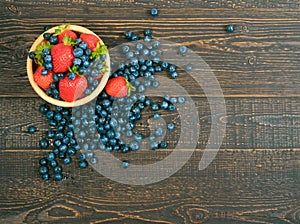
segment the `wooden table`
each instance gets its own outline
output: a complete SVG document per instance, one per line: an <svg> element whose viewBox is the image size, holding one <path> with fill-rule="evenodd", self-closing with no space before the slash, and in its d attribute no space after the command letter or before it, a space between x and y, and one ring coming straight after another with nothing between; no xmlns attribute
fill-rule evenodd
<svg viewBox="0 0 300 224"><path fill-rule="evenodd" d="M269 223L300 223L299 180L300 166L300 99L300 22L300 3L296 0L281 1L225 0L212 1L182 0L158 1L152 4L146 1L122 0L73 0L29 1L1 0L0 5L0 107L1 120L0 157L0 223ZM215 160L203 172L197 169L207 141L210 125L210 110L205 95L197 85L192 84L188 85L198 110L201 126L197 149L189 161L181 170L167 179L157 183L143 186L134 186L117 183L104 177L90 168L80 170L75 163L65 168L69 178L60 182L42 181L37 173L38 161L47 150L39 150L38 142L48 127L44 119L37 109L43 101L37 97L29 84L26 74L26 57L31 44L40 33L45 25L58 25L64 23L70 23L85 26L100 35L110 48L125 42L121 32L130 30L141 33L145 27L152 27L154 37L179 43L187 46L202 57L213 71L221 86L226 100L227 119L227 129L222 146ZM126 156L132 160L149 163L165 157L172 149L153 152L133 153ZM155 5L161 11L156 19L148 15L148 10ZM225 26L231 23L237 24L237 31L231 34L225 33ZM31 135L25 132L30 124L39 128L37 134ZM188 77L181 76L177 81L184 84ZM217 122L224 122L224 117Z"/></svg>

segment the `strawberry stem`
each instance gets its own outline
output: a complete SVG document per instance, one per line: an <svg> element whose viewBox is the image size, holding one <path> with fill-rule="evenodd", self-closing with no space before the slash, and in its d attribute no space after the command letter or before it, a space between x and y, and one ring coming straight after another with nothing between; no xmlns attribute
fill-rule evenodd
<svg viewBox="0 0 300 224"><path fill-rule="evenodd" d="M97 42L96 48L95 50L90 57L92 59L98 58L103 54L107 54L108 52L107 46L105 45L101 45L100 42L101 41Z"/></svg>
<svg viewBox="0 0 300 224"><path fill-rule="evenodd" d="M43 58L42 54L44 49L48 49L51 50L53 46L53 45L50 44L50 42L42 42L42 44L38 46L37 47L35 51L33 52L35 53L34 62L39 65L43 66L44 64Z"/></svg>
<svg viewBox="0 0 300 224"><path fill-rule="evenodd" d="M60 35L63 31L69 28L70 24L67 24L59 26L56 30L55 28L55 33L52 35L56 36Z"/></svg>
<svg viewBox="0 0 300 224"><path fill-rule="evenodd" d="M131 92L134 91L135 91L135 87L128 81L129 80L125 78L126 85L128 88L128 92L127 96L130 96Z"/></svg>
<svg viewBox="0 0 300 224"><path fill-rule="evenodd" d="M63 39L63 43L66 45L71 46L75 46L76 44L76 40L68 36L64 36Z"/></svg>

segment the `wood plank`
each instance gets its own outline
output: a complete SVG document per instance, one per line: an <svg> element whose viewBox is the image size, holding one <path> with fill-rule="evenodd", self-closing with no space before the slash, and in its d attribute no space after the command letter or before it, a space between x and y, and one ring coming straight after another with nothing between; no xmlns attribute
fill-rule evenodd
<svg viewBox="0 0 300 224"><path fill-rule="evenodd" d="M0 64L1 68L0 91L0 96L26 96L31 97L36 96L29 84L26 75L25 63L27 52L34 39L40 34L44 25L55 25L66 22L74 23L91 29L101 36L110 48L125 42L121 35L123 31L131 30L141 33L145 27L152 27L154 31L154 37L183 44L187 46L201 57L211 68L220 84L225 96L231 97L236 96L299 96L300 92L298 75L300 70L299 65L299 25L298 21L300 17L299 10L259 9L237 10L185 9L188 13L183 13L177 9L163 9L160 17L153 19L148 16L145 10L139 10L125 9L121 11L116 8L110 8L103 10L97 6L84 5L85 7L66 6L64 12L60 13L59 6L47 7L36 5L31 6L30 10L27 10L28 5L19 6L17 2L11 3L1 2L0 12L3 18L0 22L1 29L0 34ZM178 80L183 86L199 96L205 96L200 88L188 75L182 73ZM223 28L230 23L236 23L238 31L233 34L227 34ZM7 7L11 4L19 8L13 13Z"/></svg>
<svg viewBox="0 0 300 224"><path fill-rule="evenodd" d="M143 0L139 1L135 0L103 0L100 5L98 0L62 0L58 1L52 0L45 2L46 1L41 1L34 3L32 1L28 0L14 1L16 0L5 0L6 4L10 5L33 6L37 5L44 6L55 6L66 7L71 5L75 5L79 7L85 5L93 6L110 7L133 7L138 9L141 8L159 7L162 8L186 8L190 7L199 8L212 8L216 9L221 8L225 9L228 8L238 9L243 8L281 8L285 9L288 8L292 9L296 9L300 8L300 3L296 0L289 0L280 2L278 1L267 0L263 1L261 0L257 1L253 0L230 1L224 0L211 1L207 0L200 1L194 0L173 0L167 1L159 0L154 3Z"/></svg>
<svg viewBox="0 0 300 224"><path fill-rule="evenodd" d="M64 170L68 178L61 182L45 181L40 180L36 171L38 167L38 160L45 153L40 150L26 150L22 152L14 150L4 152L0 150L0 177L1 181L0 202L1 223L31 223L46 222L75 223L90 222L101 223L203 223L299 223L299 203L300 199L299 190L300 153L283 150L265 150L253 152L220 152L215 160L206 170L198 171L198 164L202 152L195 153L187 164L179 171L168 179L154 184L142 186L130 186L111 181L90 168L79 170L74 163ZM132 153L130 159L132 163L136 161L153 162L153 158L162 159L167 155L161 152L148 152L144 151L143 154Z"/></svg>
<svg viewBox="0 0 300 224"><path fill-rule="evenodd" d="M300 105L299 98L225 98L226 103L227 117L217 116L218 123L223 124L227 121L227 127L221 150L240 149L246 150L251 149L275 149L282 148L291 150L300 148L300 141L299 137L300 131L300 113ZM16 97L14 98L0 98L0 131L1 135L0 142L0 149L33 149L38 147L38 141L44 136L44 132L49 128L47 120L38 111L38 106L44 102L40 99L36 98L28 98ZM204 149L207 143L209 137L211 125L211 114L209 105L206 98L200 98L194 97L193 100L198 111L200 124L200 135L198 142L197 149ZM170 142L170 146L175 146L180 134L180 117L178 113L174 113L162 112L162 117L168 122L174 122L177 128L166 135L166 139ZM149 119L154 112L146 111L142 113L141 125L137 124L140 131L147 131ZM38 127L38 132L32 135L27 133L27 128L31 125Z"/></svg>

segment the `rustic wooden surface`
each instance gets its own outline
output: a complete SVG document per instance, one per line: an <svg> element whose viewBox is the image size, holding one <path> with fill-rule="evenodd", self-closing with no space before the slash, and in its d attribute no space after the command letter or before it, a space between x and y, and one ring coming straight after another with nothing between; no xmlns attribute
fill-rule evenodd
<svg viewBox="0 0 300 224"><path fill-rule="evenodd" d="M54 0L48 1L16 0L0 0L0 7L0 158L0 223L269 223L300 223L300 137L300 50L299 45L300 35L300 2L295 0L280 1L274 0L238 0L232 1L220 0L216 1L178 0L148 2L131 0L107 0L103 1L89 0ZM174 175L164 181L144 186L130 186L114 182L102 176L92 169L79 170L74 164L65 169L66 178L63 182L41 181L37 173L38 160L47 151L38 149L38 141L47 127L45 120L36 109L42 102L32 90L26 76L25 64L28 49L45 25L57 25L66 22L85 26L101 36L110 48L125 42L120 33L129 30L140 32L148 26L154 30L154 37L172 41L186 45L202 57L214 72L223 90L226 102L227 117L219 117L218 122L227 122L227 130L221 149L213 163L205 171L197 171L198 164L208 139L210 128L210 109L205 96L199 86L191 84L189 76L179 78L179 83L188 88L197 107L201 124L200 135L196 151L186 165ZM151 163L166 156L171 150L160 150L156 152L145 151L121 156L128 158L136 163ZM236 23L238 30L230 35L223 30L228 23ZM146 13L153 6L157 6L160 11L159 17L153 18ZM34 135L27 134L26 130L29 125L35 125L40 130ZM174 113L168 117L176 121L178 115ZM174 141L178 133L174 132Z"/></svg>

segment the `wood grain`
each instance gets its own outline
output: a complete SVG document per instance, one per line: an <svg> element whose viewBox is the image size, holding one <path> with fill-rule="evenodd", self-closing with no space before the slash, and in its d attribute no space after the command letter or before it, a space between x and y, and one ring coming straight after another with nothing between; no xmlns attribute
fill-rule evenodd
<svg viewBox="0 0 300 224"><path fill-rule="evenodd" d="M0 48L1 82L0 96L36 96L29 84L26 75L25 64L27 52L33 41L42 31L44 25L56 25L67 22L79 25L85 26L100 35L111 48L125 42L120 33L129 30L142 33L144 28L151 27L154 31L154 37L183 44L187 46L201 57L211 68L220 84L225 96L299 96L299 46L298 41L299 37L299 11L287 9L255 9L233 10L225 9L220 12L215 10L195 8L186 9L187 13L178 13L178 9L164 9L158 18L153 19L148 16L145 10L135 9L133 14L131 7L121 11L115 7L105 10L96 6L86 4L82 7L75 7L68 4L62 14L59 9L60 6L46 7L38 5L32 5L30 10L26 10L30 2L22 3L9 3L2 2L1 13L3 18L0 22L1 30ZM225 33L225 26L230 23L236 23L237 31L233 34ZM178 80L184 87L184 83L191 83L191 77L182 73ZM204 95L197 84L187 86L191 92ZM15 14L11 15L10 4L15 5ZM31 16L38 14L37 19ZM51 15L50 19L47 15Z"/></svg>
<svg viewBox="0 0 300 224"><path fill-rule="evenodd" d="M198 171L197 166L203 152L196 152L189 162L181 170L171 177L165 180L154 184L143 186L129 186L111 181L90 168L79 170L74 164L64 168L68 178L61 182L40 181L36 172L38 159L42 156L43 152L30 150L20 151L9 150L0 152L1 175L0 208L1 220L5 223L44 223L48 222L73 223L89 222L94 223L188 223L291 223L299 223L299 168L300 153L283 150L251 152L220 152L214 162L205 171ZM144 151L143 154L132 154L131 158L132 164L136 160L152 161L153 152ZM166 154L162 152L156 154L156 159L163 159Z"/></svg>
<svg viewBox="0 0 300 224"><path fill-rule="evenodd" d="M300 224L300 142L299 138L300 124L299 34L300 4L298 0L279 1L275 0L218 0L214 1L182 0L159 1L115 0L53 0L47 1L17 0L1 0L0 5L0 193L0 223L31 223L120 223L124 224L143 223L227 223ZM199 85L188 75L181 71L177 82L186 89L194 101L199 114L200 132L197 148L189 161L174 175L160 182L143 186L127 185L115 182L103 176L90 167L80 171L75 160L70 166L64 166L65 179L60 182L41 180L37 172L39 159L49 150L38 150L38 142L48 128L47 120L36 110L42 102L31 88L27 79L25 65L28 50L45 25L55 26L64 23L71 23L87 27L99 35L111 48L126 42L121 33L130 30L140 33L147 27L152 27L154 38L171 41L185 45L195 52L209 65L219 82L225 96L227 116L218 116L218 123L228 125L221 149L214 160L203 172L197 169L210 133L211 113L205 94ZM132 164L149 164L163 159L171 153L172 149L153 151L141 151L125 154L117 153L113 154L121 160L126 159ZM180 126L180 116L176 113L166 114L162 116ZM138 127L147 132L146 126L151 113L146 111ZM167 137L174 146L180 133L177 129ZM231 23L236 24L236 31L231 34L225 33L225 26ZM149 17L149 8L158 7L160 12L158 17ZM26 132L29 125L35 125L39 130L32 136ZM163 167L162 172L169 168Z"/></svg>
<svg viewBox="0 0 300 224"><path fill-rule="evenodd" d="M273 149L282 148L291 150L300 148L300 141L299 137L300 129L300 103L298 98L225 98L226 102L226 106L227 116L217 116L219 125L226 123L226 131L221 150L242 149L246 150L253 149ZM47 119L38 112L38 106L44 102L40 99L36 98L16 98L0 98L0 113L1 117L0 126L0 149L33 149L38 147L38 141L45 136L45 132L49 127ZM211 125L211 113L207 98L192 97L199 115L200 127L200 133L197 148L204 149L207 143L209 137ZM180 135L180 114L167 112L162 111L162 116L166 122L174 122L176 126L175 131L167 133L166 138L174 148ZM148 127L149 120L153 116L153 112L147 110L143 112L141 121L137 124L137 128L145 132L145 134L149 132ZM27 134L27 128L31 125L37 126L38 130L35 134ZM18 114L22 114L22 116L15 116ZM183 116L190 116L188 114Z"/></svg>

